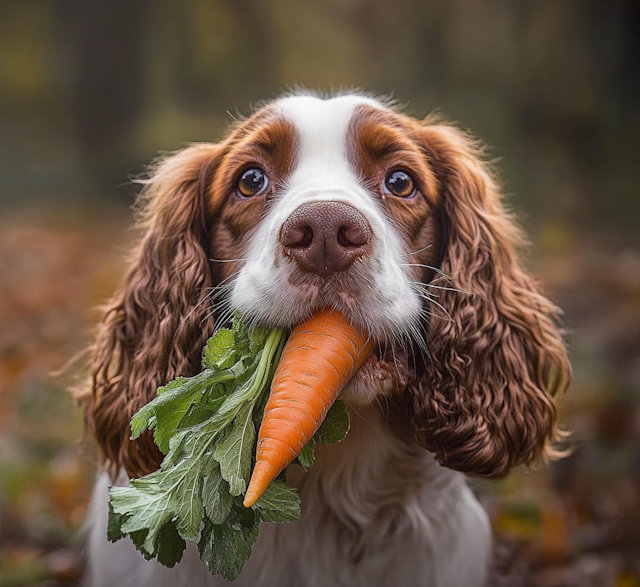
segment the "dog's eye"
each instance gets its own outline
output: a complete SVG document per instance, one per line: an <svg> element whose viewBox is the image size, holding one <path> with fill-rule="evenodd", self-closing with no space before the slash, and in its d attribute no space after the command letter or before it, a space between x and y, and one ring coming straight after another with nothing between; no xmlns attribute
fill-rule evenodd
<svg viewBox="0 0 640 587"><path fill-rule="evenodd" d="M259 168L251 168L243 172L238 181L236 190L239 196L247 198L259 195L265 191L269 183L268 179L264 171Z"/></svg>
<svg viewBox="0 0 640 587"><path fill-rule="evenodd" d="M413 196L416 191L414 180L409 174L401 170L396 170L391 172L386 176L383 187L383 192L402 198L408 198Z"/></svg>

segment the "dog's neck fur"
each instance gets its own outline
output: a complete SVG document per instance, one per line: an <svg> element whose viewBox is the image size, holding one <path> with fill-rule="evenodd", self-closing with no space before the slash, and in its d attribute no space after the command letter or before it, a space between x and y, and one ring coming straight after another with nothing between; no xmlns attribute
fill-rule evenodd
<svg viewBox="0 0 640 587"><path fill-rule="evenodd" d="M401 439L391 431L386 418L377 406L373 406L350 408L350 431L346 438L338 444L316 447L317 460L309 471L305 471L300 467L291 467L288 473L288 481L298 488L307 512L322 507L355 535L367 531L367 526L383 516L393 518L394 510L410 502L426 485L437 491L446 490L446 486L455 482L458 475L452 471L441 468L434 460L432 456L410 439ZM339 501L334 500L336 495L342 496Z"/></svg>
<svg viewBox="0 0 640 587"><path fill-rule="evenodd" d="M241 577L248 579L247 584L310 585L343 585L368 587L372 585L422 586L429 585L482 585L489 531L486 515L468 489L463 475L440 466L430 454L409 439L401 439L393 432L377 405L351 410L351 429L345 440L335 445L316 447L317 460L308 472L297 466L289 468L288 481L298 488L303 506L302 520L292 525L265 525L253 555ZM276 577L263 571L276 556L283 562ZM458 568L442 563L448 559L455 562ZM451 557L457 551L465 555Z"/></svg>

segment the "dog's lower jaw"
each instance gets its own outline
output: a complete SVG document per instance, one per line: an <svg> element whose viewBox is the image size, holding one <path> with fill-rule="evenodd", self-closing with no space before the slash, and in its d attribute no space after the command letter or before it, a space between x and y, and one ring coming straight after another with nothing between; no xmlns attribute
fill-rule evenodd
<svg viewBox="0 0 640 587"><path fill-rule="evenodd" d="M392 434L377 406L350 409L352 426L345 440L335 445L316 448L317 460L308 472L297 466L289 468L289 482L298 487L303 504L303 517L295 524L263 524L251 556L233 587L323 587L330 585L349 587L481 587L485 582L491 543L491 533L488 517L469 489L463 475L440 466L427 451ZM112 545L106 541L107 502L106 497L107 480L103 475L96 487L89 522L90 533L88 537L89 565L84 587L131 586L177 587L196 584L205 587L228 585L221 577L210 575L199 559L195 545L190 544L181 563L172 569L144 560L127 538Z"/></svg>

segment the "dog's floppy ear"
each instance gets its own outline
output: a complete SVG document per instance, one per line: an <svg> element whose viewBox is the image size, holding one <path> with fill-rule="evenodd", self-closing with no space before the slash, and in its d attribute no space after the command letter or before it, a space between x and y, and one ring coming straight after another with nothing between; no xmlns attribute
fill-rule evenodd
<svg viewBox="0 0 640 587"><path fill-rule="evenodd" d="M207 213L211 213L209 193L213 175L221 157L221 148L211 143L192 146L160 160L152 169L139 198L139 223L144 236L133 253L124 285L106 306L92 349L91 377L87 386L77 393L77 399L84 404L86 429L96 438L104 462L114 479L122 466L130 476L137 477L157 468L163 458L149 433L131 442L129 422L134 413L155 396L157 387L176 377L193 375L198 370L201 350L211 329L210 318L205 319L209 311L202 302L212 284L209 262L210 237L207 226Z"/></svg>
<svg viewBox="0 0 640 587"><path fill-rule="evenodd" d="M437 296L428 311L432 315L427 332L428 355L424 362L424 376L410 389L413 421L420 443L433 452L441 463L456 470L482 477L501 477L518 464L531 464L544 453L553 454L550 444L558 435L556 410L552 397L567 388L571 377L571 369L557 324L558 309L541 294L537 285L519 264L518 252L524 243L522 234L502 206L497 185L486 165L481 161L479 148L464 133L450 126L426 123L420 132L422 149L439 182L443 242L440 271L431 283L446 289L433 289Z"/></svg>

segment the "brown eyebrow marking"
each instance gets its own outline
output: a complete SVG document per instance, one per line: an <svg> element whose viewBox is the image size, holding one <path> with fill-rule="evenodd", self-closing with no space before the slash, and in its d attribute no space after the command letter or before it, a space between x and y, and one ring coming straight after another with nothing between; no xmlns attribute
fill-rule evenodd
<svg viewBox="0 0 640 587"><path fill-rule="evenodd" d="M239 127L235 136L224 164L224 172L227 182L233 181L240 170L248 165L255 164L265 168L270 180L275 185L280 184L291 172L296 163L299 140L296 129L292 123L281 117L273 116L263 117L261 121L246 121L244 127Z"/></svg>
<svg viewBox="0 0 640 587"><path fill-rule="evenodd" d="M290 173L294 165L299 144L298 134L293 123L283 118L279 117L268 121L251 132L244 138L237 154L239 158L248 157L266 158L280 180Z"/></svg>
<svg viewBox="0 0 640 587"><path fill-rule="evenodd" d="M293 124L277 114L260 112L257 117L240 122L228 140L227 151L215 176L209 193L211 198L218 198L223 201L215 222L216 228L213 243L215 249L228 251L228 258L242 258L248 236L259 223L269 205L269 195L276 192L286 181L296 164L299 139ZM254 166L263 168L269 180L269 187L265 194L242 201L234 196L234 187L240 172ZM233 262L216 268L225 277L233 268Z"/></svg>
<svg viewBox="0 0 640 587"><path fill-rule="evenodd" d="M278 123L273 123L273 134L270 134L271 128L262 128L257 132L255 137L252 140L252 145L268 154L272 154L282 143L277 139L281 138L282 133L282 129L278 128ZM286 122L282 121L286 124L291 124Z"/></svg>
<svg viewBox="0 0 640 587"><path fill-rule="evenodd" d="M357 107L351 119L347 137L347 150L349 161L364 188L379 201L386 215L406 241L406 251L426 250L424 254L412 258L412 262L429 265L436 261L432 250L426 246L438 240L437 211L441 195L441 189L424 148L425 136L424 123L390 109L377 108L367 105ZM399 168L406 169L414 179L417 189L416 197L406 199L385 195L384 184L386 175L391 171Z"/></svg>
<svg viewBox="0 0 640 587"><path fill-rule="evenodd" d="M424 124L408 116L389 109L376 108L368 105L362 105L357 107L351 119L347 137L349 161L356 172L367 186L378 185L383 179L384 172L393 166L406 167L413 175L420 190L433 206L436 202L437 180L424 153L423 144Z"/></svg>
<svg viewBox="0 0 640 587"><path fill-rule="evenodd" d="M411 137L415 122L390 110L385 110L366 105L357 107L351 119L347 136L349 159L357 170L365 172L361 175L369 176L374 167L383 160L394 158L416 158L416 146Z"/></svg>

